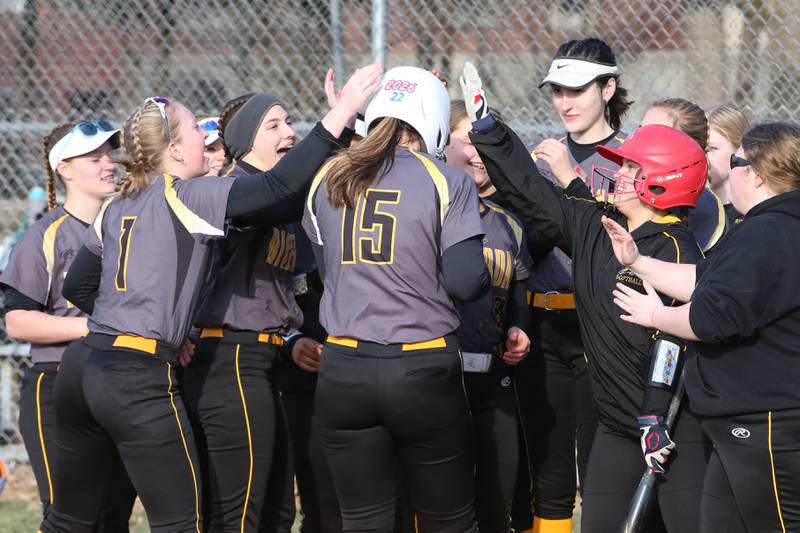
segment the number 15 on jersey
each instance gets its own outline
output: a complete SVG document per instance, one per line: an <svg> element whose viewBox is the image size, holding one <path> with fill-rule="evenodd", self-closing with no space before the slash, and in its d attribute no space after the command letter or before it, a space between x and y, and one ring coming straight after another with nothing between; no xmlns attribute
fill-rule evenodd
<svg viewBox="0 0 800 533"><path fill-rule="evenodd" d="M401 191L369 188L358 200L353 208L344 207L342 217L342 264L355 264L359 262L380 265L389 265L393 263L395 238L397 219L393 214L382 210L384 206L400 204Z"/></svg>

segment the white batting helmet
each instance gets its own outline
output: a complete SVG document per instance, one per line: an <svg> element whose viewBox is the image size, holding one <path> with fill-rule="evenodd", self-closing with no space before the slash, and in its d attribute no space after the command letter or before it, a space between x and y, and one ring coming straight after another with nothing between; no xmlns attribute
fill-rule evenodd
<svg viewBox="0 0 800 533"><path fill-rule="evenodd" d="M417 67L403 66L393 68L385 73L380 88L370 102L365 112L364 121L368 132L375 120L385 117L392 117L408 123L422 138L425 144L425 152L442 159L444 149L449 139L450 101L448 93L443 83L429 71Z"/></svg>

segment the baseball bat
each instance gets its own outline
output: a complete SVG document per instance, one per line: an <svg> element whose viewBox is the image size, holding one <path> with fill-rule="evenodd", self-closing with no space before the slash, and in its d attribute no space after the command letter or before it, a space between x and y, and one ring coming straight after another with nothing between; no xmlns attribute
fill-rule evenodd
<svg viewBox="0 0 800 533"><path fill-rule="evenodd" d="M645 525L656 480L656 475L648 466L646 469L632 498L627 515L623 524L622 533L638 533L642 531ZM682 370L679 378L674 395L670 403L665 423L668 430L671 430L675 418L680 407L684 391L684 374Z"/></svg>

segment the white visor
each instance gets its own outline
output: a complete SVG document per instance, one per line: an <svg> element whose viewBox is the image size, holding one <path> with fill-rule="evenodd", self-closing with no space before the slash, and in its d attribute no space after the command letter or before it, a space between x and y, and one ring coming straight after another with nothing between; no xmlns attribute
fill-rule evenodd
<svg viewBox="0 0 800 533"><path fill-rule="evenodd" d="M57 142L49 152L48 157L50 168L55 171L58 163L64 160L90 153L100 147L115 136L119 134L120 129L115 129L107 131L98 129L94 135L87 135L79 128L80 124L73 128L70 132Z"/></svg>
<svg viewBox="0 0 800 533"><path fill-rule="evenodd" d="M205 139L205 146L209 146L215 142L220 138L219 131L219 117L210 117L201 120L197 123L203 131L207 132L207 136Z"/></svg>
<svg viewBox="0 0 800 533"><path fill-rule="evenodd" d="M556 58L552 63L547 75L539 85L539 88L548 83L569 88L580 88L585 86L602 76L618 76L620 73L618 66L598 63L584 60L568 58Z"/></svg>

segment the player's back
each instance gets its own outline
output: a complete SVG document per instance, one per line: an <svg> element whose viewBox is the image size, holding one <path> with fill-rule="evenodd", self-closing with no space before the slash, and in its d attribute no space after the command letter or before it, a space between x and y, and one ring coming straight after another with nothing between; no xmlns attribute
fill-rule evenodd
<svg viewBox="0 0 800 533"><path fill-rule="evenodd" d="M381 343L418 342L452 333L459 324L453 303L442 282L439 257L446 248L463 240L482 233L477 216L477 195L470 178L461 172L426 155L404 148L398 148L391 170L378 175L353 207L335 207L328 201L325 178L314 180L303 223L313 242L323 245L325 291L320 310L321 320L329 334Z"/></svg>

